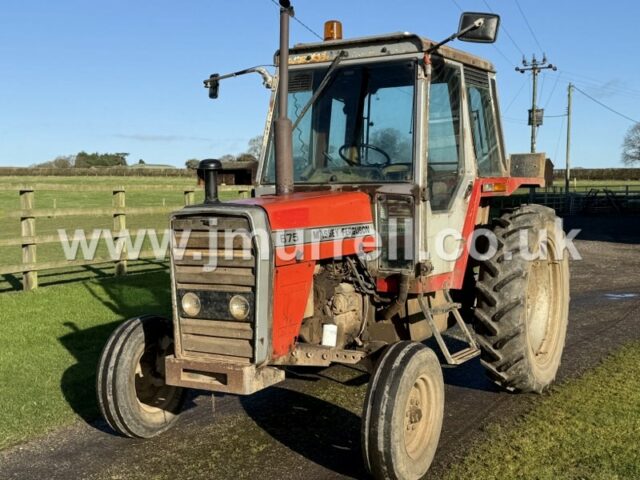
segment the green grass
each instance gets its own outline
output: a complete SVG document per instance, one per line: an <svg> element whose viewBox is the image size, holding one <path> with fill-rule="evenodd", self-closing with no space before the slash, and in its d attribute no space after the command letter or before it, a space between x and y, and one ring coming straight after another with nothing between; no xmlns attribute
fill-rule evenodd
<svg viewBox="0 0 640 480"><path fill-rule="evenodd" d="M148 312L167 315L170 310L169 276L166 272L100 279L25 292L0 294L0 322L4 330L0 340L0 405L0 450L84 418L91 421L97 417L94 388L96 366L100 352L108 336L122 319ZM464 460L453 466L447 478L502 479L506 478L543 479L568 478L640 478L640 342L626 347L603 362L599 367L580 378L554 388L552 394L537 398L533 410L522 418L490 426L482 442L472 447ZM247 416L234 417L229 425L212 426L211 440L201 439L206 448L196 450L213 452L205 461L211 461L231 449L240 462L244 450L237 448L245 436L238 437L238 431L250 431L257 460L272 460L273 440ZM356 429L365 387L344 387L336 383L318 382L309 384L302 398L314 405L326 401L322 408L335 410L342 425L351 422L349 431ZM272 406L266 404L264 418L280 436L292 429L286 418L276 420L272 418ZM176 456L157 452L160 457L156 465L167 463L167 467L194 445L176 449ZM223 434L230 437L228 448L220 445L218 437ZM141 478L150 472L139 464ZM322 434L331 437L335 432L332 427ZM328 375L341 375L341 370L331 370ZM303 422L299 435L305 435Z"/></svg>
<svg viewBox="0 0 640 480"><path fill-rule="evenodd" d="M180 209L184 204L182 188L195 187L195 178L139 177L14 177L0 176L0 185L28 185L35 184L119 186L154 185L179 189L175 190L129 191L126 195L126 206L131 207L156 207L165 206ZM35 191L35 208L95 208L112 206L112 194L108 191ZM108 216L93 216L89 213L85 216L42 218L36 219L36 234L41 235L57 235L59 229L65 229L71 237L76 229L81 229L90 234L94 229L112 229L113 219ZM3 213L20 209L20 201L17 191L0 191L0 239L16 238L20 236L20 220L6 217ZM92 278L97 274L108 274L113 270L109 264L97 267L91 266L45 272L38 274L41 278L40 284L45 285L61 280ZM161 239L163 231L168 227L168 214L154 214L150 215L127 215L127 228L134 233L139 229L156 229ZM60 243L38 245L37 250L37 262L59 261L65 259L64 251ZM20 245L10 247L0 247L0 265L21 264L22 256ZM20 288L21 274L0 278L0 292ZM96 257L107 257L108 253L105 242L101 240ZM147 262L132 263L132 271L140 271L146 268ZM196 189L195 202L201 202L203 198L203 189ZM232 199L236 195L231 192L224 192L221 199ZM143 250L152 249L148 239L143 246Z"/></svg>
<svg viewBox="0 0 640 480"><path fill-rule="evenodd" d="M527 479L640 479L640 343L627 346L606 360L599 367L580 378L554 389L552 395L544 397L533 411L520 420L489 428L486 439L472 449L464 461L452 467L447 478L502 479L510 478Z"/></svg>
<svg viewBox="0 0 640 480"><path fill-rule="evenodd" d="M102 348L111 332L122 319L144 313L170 314L169 276L165 271L158 273L89 281L25 292L0 294L0 323L3 329L0 342L0 449L75 421L78 417L93 419L97 416L94 385L96 364Z"/></svg>

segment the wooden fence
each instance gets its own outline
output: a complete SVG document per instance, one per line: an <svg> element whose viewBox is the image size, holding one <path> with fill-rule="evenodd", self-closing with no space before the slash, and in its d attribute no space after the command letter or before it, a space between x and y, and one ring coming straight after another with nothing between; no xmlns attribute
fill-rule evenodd
<svg viewBox="0 0 640 480"><path fill-rule="evenodd" d="M126 207L126 192L154 191L183 192L185 206L194 204L195 189L156 185L137 185L116 187L51 184L37 184L30 186L22 186L0 185L0 191L14 191L19 195L20 209L6 213L3 217L15 219L20 222L20 237L0 239L0 247L16 246L21 248L23 263L11 265L0 265L0 275L15 274L22 274L24 291L38 288L38 271L60 269L70 267L111 263L114 259L100 258L74 260L65 260L42 262L37 261L37 245L56 243L60 241L59 235L36 235L36 219L41 218L56 218L80 216L109 216L114 220L111 234L116 243L126 241L127 215L168 214L175 211L177 207L158 206L154 207ZM99 191L110 192L112 196L112 207L92 208L36 208L35 195L37 191L66 191L70 192L89 191L94 192ZM218 186L219 192L235 192L242 198L250 197L253 186L231 186ZM115 260L115 270L115 275L125 275L127 271L127 251L123 248L120 254L120 258ZM155 258L155 252L143 250L137 258ZM95 236L87 234L85 238L90 241Z"/></svg>

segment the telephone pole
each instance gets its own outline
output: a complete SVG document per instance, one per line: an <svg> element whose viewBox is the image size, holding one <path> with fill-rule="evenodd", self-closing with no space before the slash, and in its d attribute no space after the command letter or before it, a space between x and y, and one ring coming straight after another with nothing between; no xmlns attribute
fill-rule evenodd
<svg viewBox="0 0 640 480"><path fill-rule="evenodd" d="M568 199L569 194L570 178L570 155L571 133L572 109L572 101L573 89L574 87L572 83L568 83L568 95L567 118L567 133L566 154L565 177L565 193Z"/></svg>
<svg viewBox="0 0 640 480"><path fill-rule="evenodd" d="M532 75L533 90L532 97L532 107L529 113L529 124L531 127L531 153L536 153L536 147L537 127L541 126L543 122L544 110L537 108L537 77L542 70L550 69L556 71L557 67L547 62L546 54L543 58L541 62L537 60L534 53L530 62L523 58L522 63L523 67L516 67L516 71L524 74L526 72L531 71Z"/></svg>

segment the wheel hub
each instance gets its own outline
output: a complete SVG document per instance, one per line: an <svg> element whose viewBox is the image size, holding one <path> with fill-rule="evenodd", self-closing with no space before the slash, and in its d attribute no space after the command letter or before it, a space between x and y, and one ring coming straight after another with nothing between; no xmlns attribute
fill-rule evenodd
<svg viewBox="0 0 640 480"><path fill-rule="evenodd" d="M406 450L410 457L415 458L419 458L428 444L428 440L430 431L429 412L430 407L428 381L425 377L419 377L412 388L405 408L404 423L404 438Z"/></svg>

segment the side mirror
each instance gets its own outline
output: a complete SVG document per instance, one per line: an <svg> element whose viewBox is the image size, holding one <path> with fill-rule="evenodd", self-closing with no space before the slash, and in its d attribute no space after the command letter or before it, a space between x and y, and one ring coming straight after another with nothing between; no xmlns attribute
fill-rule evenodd
<svg viewBox="0 0 640 480"><path fill-rule="evenodd" d="M210 99L217 99L219 94L219 83L220 85L219 78L220 78L219 74L212 74L208 80L209 96Z"/></svg>
<svg viewBox="0 0 640 480"><path fill-rule="evenodd" d="M457 38L462 41L477 43L494 43L497 37L500 21L500 16L492 13L486 13L466 12L461 15L459 27L458 31L464 33ZM473 28L473 26L479 24L478 28Z"/></svg>

